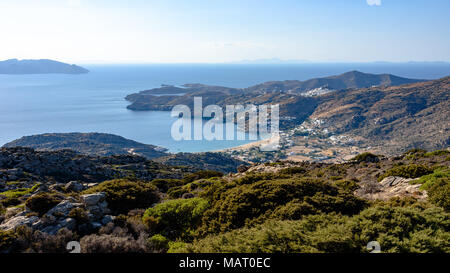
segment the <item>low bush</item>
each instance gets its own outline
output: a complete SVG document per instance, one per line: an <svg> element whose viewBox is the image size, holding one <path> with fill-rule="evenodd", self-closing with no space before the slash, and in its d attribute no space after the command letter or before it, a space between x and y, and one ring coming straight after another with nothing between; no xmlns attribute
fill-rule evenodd
<svg viewBox="0 0 450 273"><path fill-rule="evenodd" d="M411 149L404 153L403 157L407 159L412 159L412 160L423 157L427 152L427 150L415 148L413 149Z"/></svg>
<svg viewBox="0 0 450 273"><path fill-rule="evenodd" d="M280 174L289 174L287 175L301 174L306 173L306 169L302 167L288 167L290 168L286 168L279 171Z"/></svg>
<svg viewBox="0 0 450 273"><path fill-rule="evenodd" d="M190 199L183 199L171 200L158 204L151 208L147 209L143 217L143 221L149 226L150 230L155 233L160 234L172 240L179 238L189 239L193 235L194 231L199 224L204 212L210 206L206 200L199 198L192 198Z"/></svg>
<svg viewBox="0 0 450 273"><path fill-rule="evenodd" d="M15 243L16 239L16 235L11 231L6 231L0 230L0 253L7 253L11 251Z"/></svg>
<svg viewBox="0 0 450 273"><path fill-rule="evenodd" d="M38 231L33 231L30 227L22 226L17 228L15 232L16 238L16 247L15 252L47 253L68 253L68 250L66 248L68 242L73 241L77 241L79 240L78 236L71 231L65 228L60 229L55 235L52 235Z"/></svg>
<svg viewBox="0 0 450 273"><path fill-rule="evenodd" d="M359 188L359 186L355 181L351 180L339 180L335 182L335 185L340 188L344 190L353 192L354 191Z"/></svg>
<svg viewBox="0 0 450 273"><path fill-rule="evenodd" d="M170 189L174 187L181 186L185 184L186 184L186 182L182 180L178 179L156 179L152 180L151 184L155 185L161 192L165 193Z"/></svg>
<svg viewBox="0 0 450 273"><path fill-rule="evenodd" d="M169 240L165 237L160 234L156 234L149 239L148 242L155 253L156 252L166 252L169 248Z"/></svg>
<svg viewBox="0 0 450 273"><path fill-rule="evenodd" d="M428 193L430 202L445 209L446 211L450 211L450 169L436 169L432 174L426 175L419 178L418 180L412 181L412 183L417 184L422 184L421 189L426 190Z"/></svg>
<svg viewBox="0 0 450 273"><path fill-rule="evenodd" d="M104 182L83 192L83 194L89 194L99 192L104 192L106 195L106 200L108 203L108 207L116 214L126 213L132 209L141 208L147 208L159 201L159 197L156 186L152 184L139 181L132 181L125 179L118 179Z"/></svg>
<svg viewBox="0 0 450 273"><path fill-rule="evenodd" d="M2 206L6 208L13 206L16 206L22 203L21 202L19 199L20 198L5 198L0 200L0 204L4 205Z"/></svg>
<svg viewBox="0 0 450 273"><path fill-rule="evenodd" d="M190 243L171 244L169 252L173 253L182 252L190 252L213 253L217 252L261 253L317 253L322 252L331 253L335 252L342 253L348 253L367 252L366 246L369 241L379 241L382 252L393 252L448 253L450 249L449 241L450 237L448 230L450 226L449 215L437 208L425 209L415 208L376 206L367 209L354 216L344 216L337 214L323 214L306 216L299 221L277 221L271 220L250 228L243 228L216 235L210 235Z"/></svg>
<svg viewBox="0 0 450 273"><path fill-rule="evenodd" d="M184 195L183 194L187 193L190 191L186 188L181 186L177 186L177 187L170 188L167 193L169 196L170 197L175 199L180 198Z"/></svg>
<svg viewBox="0 0 450 273"><path fill-rule="evenodd" d="M382 175L377 179L380 181L387 177L392 176L397 176L407 178L417 178L434 172L431 168L424 165L408 164L410 165L406 165L396 166L388 170Z"/></svg>
<svg viewBox="0 0 450 273"><path fill-rule="evenodd" d="M4 207L2 203L0 203L0 216L4 215L6 213L6 209Z"/></svg>
<svg viewBox="0 0 450 273"><path fill-rule="evenodd" d="M30 188L21 188L10 190L0 193L0 195L7 197L12 199L22 197L22 196L30 194L37 190L40 186L41 184L37 183L39 184L37 184Z"/></svg>
<svg viewBox="0 0 450 273"><path fill-rule="evenodd" d="M450 155L450 151L446 150L436 150L438 151L434 151L426 153L423 155L426 157L439 156Z"/></svg>
<svg viewBox="0 0 450 273"><path fill-rule="evenodd" d="M450 211L450 184L448 181L440 180L441 181L435 183L428 189L429 201L434 204L443 208L447 211Z"/></svg>
<svg viewBox="0 0 450 273"><path fill-rule="evenodd" d="M224 183L222 187L217 187L204 194L205 198L210 198L211 208L206 211L204 215L201 233L221 232L260 222L267 219L298 219L303 215L324 212L338 212L350 215L357 213L363 209L366 205L365 201L356 197L350 192L340 189L331 183L305 178L299 179L289 179L267 180L260 181L249 184L243 184L239 185L228 183Z"/></svg>
<svg viewBox="0 0 450 273"><path fill-rule="evenodd" d="M360 162L375 163L380 161L379 157L378 156L368 152L367 152L360 154L352 158L351 161Z"/></svg>
<svg viewBox="0 0 450 273"><path fill-rule="evenodd" d="M411 182L414 184L422 184L421 189L426 190L428 190L435 184L442 181L446 183L450 183L450 169L437 169L432 173L421 177L417 180Z"/></svg>
<svg viewBox="0 0 450 273"><path fill-rule="evenodd" d="M132 236L128 234L124 235L120 235L116 233L117 234L106 234L96 235L96 234L85 236L81 239L80 244L82 248L82 253L144 253L148 252L147 238L143 236L137 239Z"/></svg>
<svg viewBox="0 0 450 273"><path fill-rule="evenodd" d="M214 177L222 177L223 175L223 173L221 172L209 170L202 170L204 171L200 171L190 174L186 175L183 179L185 182L189 183L199 179L206 179Z"/></svg>
<svg viewBox="0 0 450 273"><path fill-rule="evenodd" d="M84 209L80 208L74 208L69 212L68 217L72 218L76 220L78 224L82 224L88 222L89 220L88 214L87 213Z"/></svg>

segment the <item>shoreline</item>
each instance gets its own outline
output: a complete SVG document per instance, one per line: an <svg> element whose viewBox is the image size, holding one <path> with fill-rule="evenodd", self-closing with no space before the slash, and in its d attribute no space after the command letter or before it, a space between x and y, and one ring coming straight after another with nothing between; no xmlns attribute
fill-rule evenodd
<svg viewBox="0 0 450 273"><path fill-rule="evenodd" d="M245 144L234 147L210 151L213 152L224 152L239 151L246 150L257 147L260 147L264 145L268 145L273 141L278 139L279 141L280 136L271 136L267 138L260 140Z"/></svg>

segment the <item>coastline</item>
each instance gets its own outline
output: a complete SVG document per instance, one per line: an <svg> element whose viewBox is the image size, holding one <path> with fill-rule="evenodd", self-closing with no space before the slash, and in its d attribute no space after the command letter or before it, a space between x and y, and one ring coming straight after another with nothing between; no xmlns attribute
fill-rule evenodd
<svg viewBox="0 0 450 273"><path fill-rule="evenodd" d="M279 135L273 136L273 135L264 139L245 144L234 147L210 151L213 152L227 152L236 151L249 150L249 149L258 147L270 145L273 141L277 141L278 138L278 141L280 137Z"/></svg>

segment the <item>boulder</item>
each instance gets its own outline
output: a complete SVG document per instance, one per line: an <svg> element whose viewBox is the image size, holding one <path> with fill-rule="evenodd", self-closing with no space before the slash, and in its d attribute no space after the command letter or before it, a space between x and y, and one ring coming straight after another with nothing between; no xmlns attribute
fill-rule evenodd
<svg viewBox="0 0 450 273"><path fill-rule="evenodd" d="M58 217L64 217L68 215L72 209L83 206L83 204L79 203L74 203L69 200L63 200L61 202L46 213L48 215L52 215Z"/></svg>
<svg viewBox="0 0 450 273"><path fill-rule="evenodd" d="M59 222L59 225L70 230L74 230L76 227L76 220L72 218L66 218Z"/></svg>
<svg viewBox="0 0 450 273"><path fill-rule="evenodd" d="M80 192L85 189L84 188L83 184L79 183L81 182L74 181L70 181L72 182L67 183L65 187L65 191L68 192Z"/></svg>
<svg viewBox="0 0 450 273"><path fill-rule="evenodd" d="M93 193L95 194L90 194L82 195L81 197L86 206L94 206L98 204L99 203L104 201L106 197L105 193Z"/></svg>
<svg viewBox="0 0 450 273"><path fill-rule="evenodd" d="M65 185L61 183L56 183L58 184L53 184L48 187L48 188L50 191L54 191L63 192L64 190Z"/></svg>
<svg viewBox="0 0 450 273"><path fill-rule="evenodd" d="M42 229L41 232L53 235L57 234L57 232L63 227L59 225L55 225L57 226L48 226Z"/></svg>
<svg viewBox="0 0 450 273"><path fill-rule="evenodd" d="M105 225L106 225L111 222L115 219L114 216L108 215L106 215L101 221L102 224Z"/></svg>
<svg viewBox="0 0 450 273"><path fill-rule="evenodd" d="M401 177L396 177L393 176L384 178L381 182L377 184L377 191L369 192L371 191L367 191L361 195L357 190L357 195L364 198L371 200L388 200L394 197L405 197L409 196L414 197L420 200L426 199L428 196L427 192L420 189L421 184L411 184L410 182L414 180Z"/></svg>
<svg viewBox="0 0 450 273"><path fill-rule="evenodd" d="M32 226L35 222L39 221L39 218L36 216L27 217L25 216L16 216L18 217L14 217L8 220L4 223L0 225L0 229L7 231L16 229L17 227L24 226Z"/></svg>

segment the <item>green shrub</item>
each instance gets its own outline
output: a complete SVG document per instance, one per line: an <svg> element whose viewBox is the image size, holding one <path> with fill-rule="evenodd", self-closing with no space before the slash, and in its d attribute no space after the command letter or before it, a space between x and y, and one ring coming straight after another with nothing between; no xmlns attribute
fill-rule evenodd
<svg viewBox="0 0 450 273"><path fill-rule="evenodd" d="M378 206L369 208L353 218L352 231L361 243L371 241L379 241L383 252L450 252L450 247L449 243L450 237L448 231L450 227L450 221L449 214L438 208L432 208L426 209L407 207ZM426 243L421 242L425 234L428 239Z"/></svg>
<svg viewBox="0 0 450 273"><path fill-rule="evenodd" d="M16 241L16 235L11 231L6 231L0 230L0 253L3 253L11 251Z"/></svg>
<svg viewBox="0 0 450 273"><path fill-rule="evenodd" d="M428 209L379 206L366 209L359 214L351 217L337 214L329 214L309 215L297 221L275 221L271 220L253 227L242 228L215 235L211 235L188 244L171 244L168 252L175 253L180 252L221 253L226 252L237 253L295 253L304 252L311 253L324 252L329 253L336 252L340 253L367 252L366 246L369 241L379 241L382 252L393 252L448 253L450 249L449 241L450 235L447 231L450 227L449 215L442 210L437 208Z"/></svg>
<svg viewBox="0 0 450 273"><path fill-rule="evenodd" d="M432 174L426 175L419 178L419 179L411 182L414 184L422 184L421 189L426 190L428 193L430 202L438 206L443 207L446 211L450 211L450 169L436 169Z"/></svg>
<svg viewBox="0 0 450 273"><path fill-rule="evenodd" d="M39 188L41 184L39 183L38 183L31 188L20 188L12 190L7 191L0 193L0 195L2 195L8 198L13 199L19 198L25 195L31 194Z"/></svg>
<svg viewBox="0 0 450 273"><path fill-rule="evenodd" d="M432 173L433 171L432 169L424 165L408 164L410 165L406 165L396 166L388 170L381 176L377 179L380 181L387 177L392 176L397 176L407 178L416 178Z"/></svg>
<svg viewBox="0 0 450 273"><path fill-rule="evenodd" d="M13 206L15 206L21 204L21 201L17 198L5 198L0 200L0 204L1 204L6 208Z"/></svg>
<svg viewBox="0 0 450 273"><path fill-rule="evenodd" d="M106 200L108 203L108 207L116 214L126 213L132 209L149 207L159 201L159 197L156 186L149 183L145 183L140 181L132 181L124 179L118 179L100 183L100 184L83 192L83 194L89 194L99 192L104 192L106 195Z"/></svg>
<svg viewBox="0 0 450 273"><path fill-rule="evenodd" d="M6 209L4 207L2 203L0 203L0 216L1 216L6 213Z"/></svg>
<svg viewBox="0 0 450 273"><path fill-rule="evenodd" d="M378 156L368 152L366 152L361 154L360 154L351 159L351 161L360 162L371 162L375 163L380 161L379 157Z"/></svg>
<svg viewBox="0 0 450 273"><path fill-rule="evenodd" d="M214 177L222 177L223 175L223 173L221 172L209 170L202 170L204 171L199 171L192 174L189 174L184 177L183 180L188 183L192 182L199 179L206 179Z"/></svg>
<svg viewBox="0 0 450 273"><path fill-rule="evenodd" d="M211 201L211 208L206 211L204 217L201 233L219 232L242 227L254 223L260 222L265 219L289 219L289 214L296 217L292 219L298 219L301 215L322 212L330 212L334 211L349 215L357 213L365 207L366 203L365 201L356 197L351 193L340 189L332 184L318 180L303 178L301 179L265 180L252 183L239 185L226 183L221 187L217 187L205 194Z"/></svg>
<svg viewBox="0 0 450 273"><path fill-rule="evenodd" d="M335 182L335 184L336 186L343 189L347 191L351 191L352 192L359 188L359 186L355 181L349 180L339 180Z"/></svg>
<svg viewBox="0 0 450 273"><path fill-rule="evenodd" d="M429 190L433 185L441 181L448 183L450 183L450 169L437 169L432 173L421 177L417 180L411 181L412 184L422 184L421 189L425 190Z"/></svg>
<svg viewBox="0 0 450 273"><path fill-rule="evenodd" d="M39 193L33 196L32 196L26 200L25 205L28 208L32 211L36 212L41 216L47 212L52 208L62 201L62 197L56 194L48 193Z"/></svg>
<svg viewBox="0 0 450 273"><path fill-rule="evenodd" d="M306 169L302 167L288 167L290 168L286 168L279 171L280 174L286 174L291 175L298 174L302 174L306 172Z"/></svg>
<svg viewBox="0 0 450 273"><path fill-rule="evenodd" d="M166 252L169 248L169 240L165 237L160 234L157 234L149 238L148 242L154 251L159 252Z"/></svg>
<svg viewBox="0 0 450 273"><path fill-rule="evenodd" d="M177 186L177 187L170 188L167 193L171 198L181 198L183 194L187 193L189 192L187 188L181 186Z"/></svg>
<svg viewBox="0 0 450 273"><path fill-rule="evenodd" d="M158 204L151 208L147 209L143 217L143 221L147 224L152 231L163 235L170 239L183 238L190 238L194 231L194 230L200 223L201 218L204 212L208 207L208 201L200 198L194 198L190 199L183 199L171 200Z"/></svg>
<svg viewBox="0 0 450 273"><path fill-rule="evenodd" d="M89 218L87 213L84 209L80 208L74 208L69 212L68 217L75 219L79 225L80 224L85 223L89 221Z"/></svg>
<svg viewBox="0 0 450 273"><path fill-rule="evenodd" d="M450 184L448 181L440 180L441 181L435 183L428 189L429 201L434 204L443 208L447 211L450 211Z"/></svg>
<svg viewBox="0 0 450 273"><path fill-rule="evenodd" d="M425 157L440 156L446 155L450 155L450 151L446 150L436 150L438 151L429 152L424 154Z"/></svg>
<svg viewBox="0 0 450 273"><path fill-rule="evenodd" d="M186 184L186 182L182 180L176 179L156 179L152 180L151 184L155 185L161 192L165 193L170 189L174 187L181 186L185 184Z"/></svg>
<svg viewBox="0 0 450 273"><path fill-rule="evenodd" d="M415 149L410 149L410 150L404 153L403 157L407 159L412 159L412 160L423 157L426 152L427 154L427 151L423 149L413 148Z"/></svg>

